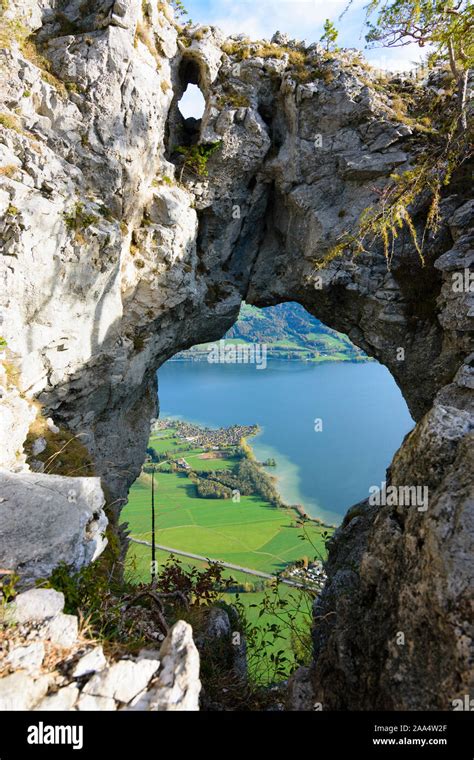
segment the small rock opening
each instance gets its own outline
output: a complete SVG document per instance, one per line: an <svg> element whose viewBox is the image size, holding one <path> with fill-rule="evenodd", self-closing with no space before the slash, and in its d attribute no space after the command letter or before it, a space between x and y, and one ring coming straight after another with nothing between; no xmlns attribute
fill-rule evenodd
<svg viewBox="0 0 474 760"><path fill-rule="evenodd" d="M183 145L190 146L197 144L200 134L201 121L205 108L205 100L199 87L193 84L189 84L178 104L178 109L180 114L183 119Z"/></svg>
<svg viewBox="0 0 474 760"><path fill-rule="evenodd" d="M206 103L203 91L201 70L198 62L191 58L183 58L179 66L174 98L168 122L168 143L170 155L179 146L190 147L199 143L202 119L205 109Z"/></svg>

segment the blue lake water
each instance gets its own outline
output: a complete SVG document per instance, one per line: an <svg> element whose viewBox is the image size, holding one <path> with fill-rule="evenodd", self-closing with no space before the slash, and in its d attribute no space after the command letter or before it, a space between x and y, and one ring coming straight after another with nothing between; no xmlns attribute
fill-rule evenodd
<svg viewBox="0 0 474 760"><path fill-rule="evenodd" d="M234 424L258 424L263 431L250 441L259 460L273 456L278 467L266 470L278 478L278 488L285 502L303 504L309 513L333 524L338 524L351 505L367 497L370 485L380 485L394 453L414 424L399 389L387 369L374 362L360 364L338 363L313 365L294 362L273 361L263 370L257 370L255 365L215 365L204 362L168 362L158 372L161 416L179 417L212 427L228 426Z"/></svg>

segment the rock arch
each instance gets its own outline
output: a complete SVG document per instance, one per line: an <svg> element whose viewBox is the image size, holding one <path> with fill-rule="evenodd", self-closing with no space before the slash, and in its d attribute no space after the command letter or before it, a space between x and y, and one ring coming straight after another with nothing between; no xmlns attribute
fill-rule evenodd
<svg viewBox="0 0 474 760"><path fill-rule="evenodd" d="M145 19L141 2L102 2L86 23L75 18L75 3L63 4L76 33L63 36L59 15L33 13L28 23L39 32L56 75L71 88L62 96L14 46L5 54L11 80L3 105L17 104L24 130L0 127L10 172L3 175L0 202L4 223L2 316L9 361L16 372L3 380L4 468L21 472L25 465L24 443L38 403L57 426L81 437L96 474L101 476L117 513L142 465L151 417L156 415L156 368L172 355L194 344L220 338L236 320L242 299L261 307L293 299L390 368L418 424L395 456L388 475L394 485L426 484L431 492L428 512L390 506L375 509L364 503L350 510L329 552L329 584L316 608L315 661L310 674L316 700L327 709L451 709L451 700L468 693L470 678L473 497L468 485L472 464L472 297L469 289L454 291L452 274L466 271L472 262L472 207L466 184L448 189L442 202L442 228L431 241L424 268L406 235L398 238L390 272L378 246L354 260L346 255L316 270L345 228L353 226L396 167L408 167L417 144L411 128L397 120L389 96L377 90L361 65L350 54L323 63L316 45L307 50L318 74L307 80L292 65L288 51L275 57L261 53L259 44L249 59L239 57L239 40L226 41L215 29L191 30L184 44L166 14L150 6ZM221 145L208 164L209 175L179 183L164 146L177 94L183 57L199 79L208 103L200 128L202 143ZM32 90L31 104L23 102L25 80ZM406 647L395 644L399 631L405 633ZM150 32L136 36L139 22Z"/></svg>

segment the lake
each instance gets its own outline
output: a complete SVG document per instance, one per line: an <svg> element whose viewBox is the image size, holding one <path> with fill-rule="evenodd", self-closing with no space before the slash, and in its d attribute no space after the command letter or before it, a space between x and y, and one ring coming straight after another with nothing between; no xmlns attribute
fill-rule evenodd
<svg viewBox="0 0 474 760"><path fill-rule="evenodd" d="M332 524L339 524L349 506L367 497L370 485L380 485L394 453L414 424L402 395L388 370L375 362L355 364L345 362L314 364L270 360L266 369L257 371L255 365L211 364L204 362L169 362L158 371L161 417L178 417L211 427L223 427L235 424L260 425L261 433L250 441L259 461L274 457L278 465L267 469L268 474L277 475L279 491L286 503L301 503L310 514Z"/></svg>

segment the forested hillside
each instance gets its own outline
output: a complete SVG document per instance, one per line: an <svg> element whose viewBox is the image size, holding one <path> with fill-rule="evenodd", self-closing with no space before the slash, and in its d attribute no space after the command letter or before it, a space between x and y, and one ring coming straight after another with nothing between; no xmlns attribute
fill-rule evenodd
<svg viewBox="0 0 474 760"><path fill-rule="evenodd" d="M244 303L238 320L225 337L226 342L233 341L266 345L270 357L277 358L310 361L342 361L367 360L366 355L352 344L348 337L329 328L312 316L298 303L285 303L275 306L261 309ZM208 343L177 355L179 359L205 357L208 352Z"/></svg>

